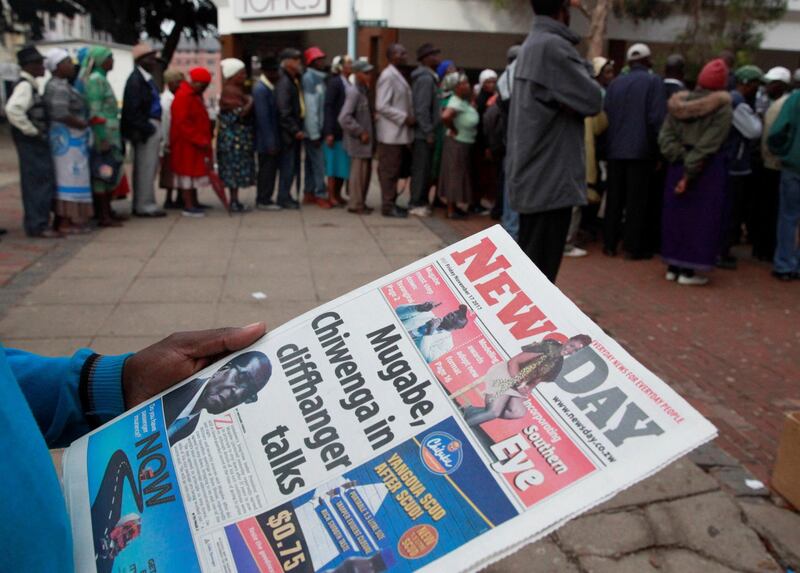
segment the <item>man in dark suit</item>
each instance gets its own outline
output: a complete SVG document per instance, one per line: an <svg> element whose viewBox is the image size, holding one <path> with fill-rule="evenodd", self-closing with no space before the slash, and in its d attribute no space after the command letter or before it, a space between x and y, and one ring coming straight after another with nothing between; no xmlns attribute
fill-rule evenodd
<svg viewBox="0 0 800 573"><path fill-rule="evenodd" d="M140 217L163 217L166 213L159 208L155 200L155 178L159 163L159 154L162 135L161 130L161 116L160 91L151 75L159 69L155 50L145 42L135 45L132 51L134 57L135 67L126 83L123 99L123 106L120 125L122 136L132 144L134 153L133 162L133 213Z"/></svg>
<svg viewBox="0 0 800 573"><path fill-rule="evenodd" d="M271 362L263 353L256 351L249 351L234 357L208 378L197 378L178 388L163 397L164 414L170 446L192 434L197 426L203 410L215 415L223 413L242 404L248 404L257 401L257 394L266 384L271 376L272 370Z"/></svg>
<svg viewBox="0 0 800 573"><path fill-rule="evenodd" d="M279 78L279 67L277 59L272 56L267 56L261 59L261 67L262 73L252 90L254 104L256 140L256 149L258 156L258 171L256 207L261 210L277 210L281 208L272 200L278 168L280 145L279 119L275 91L275 86Z"/></svg>
<svg viewBox="0 0 800 573"><path fill-rule="evenodd" d="M301 62L301 52L293 48L287 48L280 53L280 77L276 85L275 92L278 110L281 139L281 148L279 158L279 168L280 172L279 181L278 204L281 208L298 209L300 204L290 196L290 190L299 169L301 144L305 137L304 128L305 103L300 82Z"/></svg>

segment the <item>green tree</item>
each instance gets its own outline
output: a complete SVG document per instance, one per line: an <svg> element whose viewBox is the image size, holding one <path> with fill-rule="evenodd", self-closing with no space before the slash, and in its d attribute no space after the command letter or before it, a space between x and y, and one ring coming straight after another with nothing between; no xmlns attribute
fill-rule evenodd
<svg viewBox="0 0 800 573"><path fill-rule="evenodd" d="M11 18L6 18L5 24L21 23L29 25L32 39L39 39L42 35L41 13L62 13L71 16L78 12L91 14L94 28L108 32L116 42L134 45L144 33L149 38L163 42L162 57L169 62L181 38L186 35L196 39L206 33L215 31L217 14L215 6L211 0L5 0L11 8ZM164 23L173 23L171 29Z"/></svg>

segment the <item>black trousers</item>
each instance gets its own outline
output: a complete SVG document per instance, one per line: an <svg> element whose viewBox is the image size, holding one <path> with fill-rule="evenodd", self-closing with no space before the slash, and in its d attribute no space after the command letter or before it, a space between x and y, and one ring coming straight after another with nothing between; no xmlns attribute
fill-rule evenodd
<svg viewBox="0 0 800 573"><path fill-rule="evenodd" d="M429 144L423 139L415 139L413 145L411 163L411 192L410 207L424 206L428 206L428 196L432 181L432 176L433 156L434 146Z"/></svg>
<svg viewBox="0 0 800 573"><path fill-rule="evenodd" d="M520 220L518 244L533 262L550 281L554 283L561 263L571 219L572 207L567 207L559 209L531 214L520 214Z"/></svg>
<svg viewBox="0 0 800 573"><path fill-rule="evenodd" d="M746 185L750 178L750 175L729 175L727 181L726 195L724 205L720 244L720 254L726 257L730 255L730 251L732 247L738 244L741 238L741 230L745 214L744 205Z"/></svg>
<svg viewBox="0 0 800 573"><path fill-rule="evenodd" d="M775 253L776 243L780 183L780 171L761 167L758 173L757 196L753 201L752 210L752 230L748 229L752 236L753 256L762 261L772 261Z"/></svg>
<svg viewBox="0 0 800 573"><path fill-rule="evenodd" d="M649 223L652 219L652 202L661 198L660 193L656 193L651 184L656 162L649 160L609 160L609 183L604 224L604 245L607 250L616 251L619 242L622 237L624 251L635 257L651 256L653 249L648 231Z"/></svg>
<svg viewBox="0 0 800 573"><path fill-rule="evenodd" d="M14 127L12 134L18 156L20 172L20 184L24 215L24 228L27 235L35 236L45 231L48 227L55 194L55 176L49 140L44 138L26 136Z"/></svg>
<svg viewBox="0 0 800 573"><path fill-rule="evenodd" d="M257 199L256 197L257 204L267 204L271 202L274 192L279 163L279 154L272 155L265 153L258 153Z"/></svg>

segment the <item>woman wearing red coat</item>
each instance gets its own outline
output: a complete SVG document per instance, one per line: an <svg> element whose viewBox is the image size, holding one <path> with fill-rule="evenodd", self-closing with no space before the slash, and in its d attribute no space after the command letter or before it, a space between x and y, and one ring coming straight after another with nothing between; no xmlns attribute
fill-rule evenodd
<svg viewBox="0 0 800 573"><path fill-rule="evenodd" d="M203 186L208 186L210 182L208 176L212 137L210 120L202 96L211 81L211 74L204 68L195 68L189 71L190 82L183 82L177 90L171 109L172 115L170 133L171 168L174 174L176 188L181 190L184 203L183 215L190 217L205 217L204 211L196 203L196 188Z"/></svg>

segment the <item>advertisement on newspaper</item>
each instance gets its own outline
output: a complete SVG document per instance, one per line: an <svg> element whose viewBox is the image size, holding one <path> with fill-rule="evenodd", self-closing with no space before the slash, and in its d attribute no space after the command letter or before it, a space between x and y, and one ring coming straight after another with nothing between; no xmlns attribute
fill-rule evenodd
<svg viewBox="0 0 800 573"><path fill-rule="evenodd" d="M501 229L494 227L277 327L251 348L235 353L75 443L67 454L64 477L75 540L76 567L82 571L237 571L258 572L472 570L535 538L652 473L713 436L716 430L683 400L618 346L545 279Z"/></svg>

